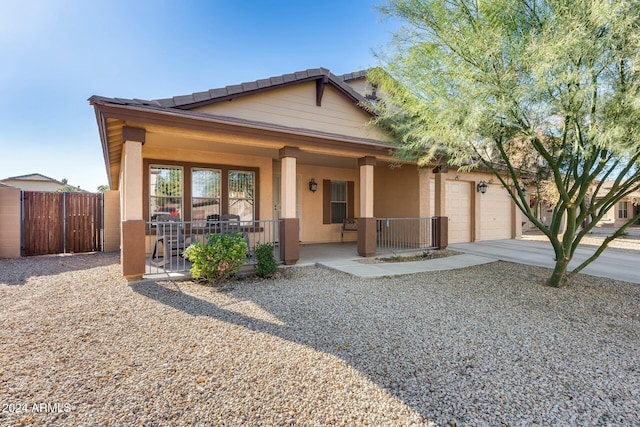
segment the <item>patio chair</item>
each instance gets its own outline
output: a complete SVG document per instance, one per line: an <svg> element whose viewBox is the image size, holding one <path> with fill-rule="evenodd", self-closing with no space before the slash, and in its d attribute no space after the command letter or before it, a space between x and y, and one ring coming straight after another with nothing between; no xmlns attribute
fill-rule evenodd
<svg viewBox="0 0 640 427"><path fill-rule="evenodd" d="M184 225L180 222L178 218L167 215L162 215L157 218L156 233L156 238L151 258L151 261L156 265L164 265L169 262L174 253L181 255L184 250L190 245L193 238L185 234ZM159 258L158 249L159 244L162 244L162 261L156 261Z"/></svg>

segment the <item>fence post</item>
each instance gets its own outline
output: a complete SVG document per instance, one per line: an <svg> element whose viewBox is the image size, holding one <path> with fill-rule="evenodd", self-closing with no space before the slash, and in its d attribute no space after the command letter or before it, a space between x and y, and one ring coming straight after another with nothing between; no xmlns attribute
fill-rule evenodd
<svg viewBox="0 0 640 427"><path fill-rule="evenodd" d="M62 229L63 249L63 253L66 253L67 244L66 233L67 224L66 209L66 197L67 193L63 191L62 196Z"/></svg>
<svg viewBox="0 0 640 427"><path fill-rule="evenodd" d="M436 216L432 218L432 224L433 228L432 232L433 238L433 244L437 249L441 250L445 249L448 245L448 217L440 216Z"/></svg>

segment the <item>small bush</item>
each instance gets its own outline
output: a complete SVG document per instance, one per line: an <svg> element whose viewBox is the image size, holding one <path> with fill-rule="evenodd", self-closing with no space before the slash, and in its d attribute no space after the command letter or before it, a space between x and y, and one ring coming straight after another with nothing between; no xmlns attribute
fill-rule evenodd
<svg viewBox="0 0 640 427"><path fill-rule="evenodd" d="M274 245L271 243L262 243L256 245L255 250L255 254L257 262L256 267L256 271L259 276L264 277L269 277L278 270L278 264L275 259L274 254Z"/></svg>
<svg viewBox="0 0 640 427"><path fill-rule="evenodd" d="M192 262L191 273L194 278L199 279L203 279L211 283L218 284L227 279L241 268L245 261L247 250L247 246L242 233L236 233L232 234L210 234L206 236L207 240L206 244L197 242L189 246L184 252L184 257Z"/></svg>

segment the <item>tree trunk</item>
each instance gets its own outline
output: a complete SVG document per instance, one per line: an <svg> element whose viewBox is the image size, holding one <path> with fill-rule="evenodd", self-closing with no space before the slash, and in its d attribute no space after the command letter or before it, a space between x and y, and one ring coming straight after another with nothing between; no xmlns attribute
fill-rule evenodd
<svg viewBox="0 0 640 427"><path fill-rule="evenodd" d="M556 261L555 267L553 272L551 276L547 282L547 285L553 287L560 287L565 286L568 278L567 271L568 265L570 260L565 257L558 257Z"/></svg>

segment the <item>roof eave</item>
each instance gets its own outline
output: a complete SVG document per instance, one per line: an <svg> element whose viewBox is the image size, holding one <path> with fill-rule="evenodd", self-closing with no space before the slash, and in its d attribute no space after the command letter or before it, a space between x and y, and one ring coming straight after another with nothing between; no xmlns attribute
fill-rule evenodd
<svg viewBox="0 0 640 427"><path fill-rule="evenodd" d="M94 108L103 152L103 156L105 163L106 172L107 174L108 184L111 189L114 189L112 185L113 183L111 175L109 148L108 147L108 138L106 132L106 119L101 110L101 106L106 105L103 97L93 96L88 100Z"/></svg>
<svg viewBox="0 0 640 427"><path fill-rule="evenodd" d="M108 143L105 130L106 126L106 119L110 118L176 126L180 126L180 119L213 125L221 125L238 126L254 130L269 131L316 138L320 138L351 143L365 147L380 149L394 149L395 145L390 142L386 142L370 139L353 137L342 135L266 123L231 117L200 113L187 110L159 108L147 106L134 106L106 103L102 100L94 102L94 107L96 111L105 160L108 168ZM165 123L167 118L172 119L171 123ZM153 116L157 117L157 120L152 120Z"/></svg>

